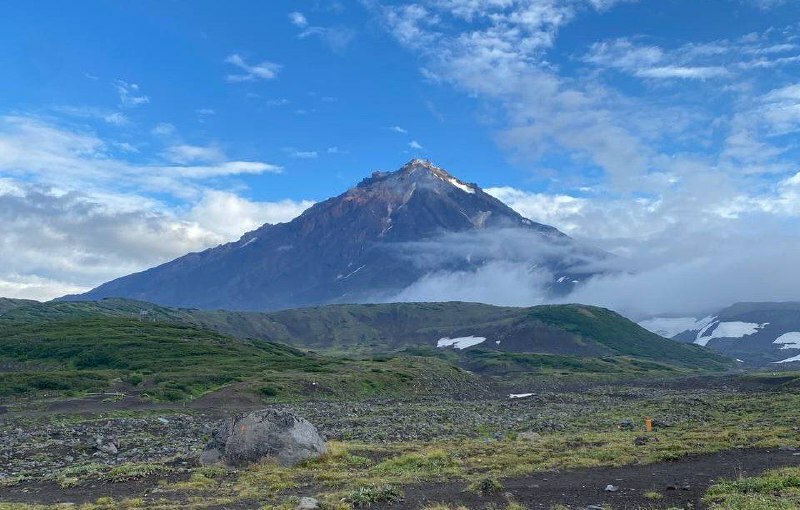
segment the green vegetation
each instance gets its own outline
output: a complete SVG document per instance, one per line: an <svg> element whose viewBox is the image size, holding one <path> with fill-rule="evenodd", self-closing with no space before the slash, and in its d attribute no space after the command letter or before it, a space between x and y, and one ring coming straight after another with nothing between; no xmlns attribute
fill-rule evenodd
<svg viewBox="0 0 800 510"><path fill-rule="evenodd" d="M769 471L761 476L721 482L711 487L704 498L712 510L790 510L800 508L800 468L795 467Z"/></svg>
<svg viewBox="0 0 800 510"><path fill-rule="evenodd" d="M392 503L402 501L403 497L403 492L388 483L377 487L369 486L361 487L350 493L346 500L354 507L367 507L374 503Z"/></svg>
<svg viewBox="0 0 800 510"><path fill-rule="evenodd" d="M256 400L278 401L299 398L348 398L402 394L413 388L416 394L455 393L466 394L479 387L476 377L462 369L504 380L582 378L587 380L678 375L694 370L719 370L728 367L730 362L702 348L668 341L605 309L575 305L511 308L469 303L410 303L371 305L340 305L264 314L173 309L129 300L109 299L96 302L35 303L6 300L0 302L7 311L0 318L0 362L13 365L0 374L0 396L69 395L115 389L161 401L178 401L196 398L212 390L233 384ZM455 326L491 330L518 350L529 347L533 352L523 353L477 348L461 351L431 347L432 339L451 334ZM309 353L266 338L306 347L324 346L326 354ZM228 336L247 332L260 339Z"/></svg>
<svg viewBox="0 0 800 510"><path fill-rule="evenodd" d="M256 398L284 400L310 396L352 398L381 395L434 392L437 384L443 383L443 391L469 388L477 384L475 377L441 360L406 356L353 360L307 353L285 345L257 340L243 340L191 326L169 322L157 322L114 316L91 315L45 321L17 320L0 321L0 362L16 363L14 371L0 373L0 396L28 396L46 394L78 394L82 392L121 389L160 401L175 401L194 398L227 385L236 384Z"/></svg>
<svg viewBox="0 0 800 510"><path fill-rule="evenodd" d="M495 478L488 477L477 481L470 484L469 489L483 495L490 495L502 492L504 488L503 484Z"/></svg>
<svg viewBox="0 0 800 510"><path fill-rule="evenodd" d="M732 367L732 361L700 346L669 341L652 333L614 312L602 308L579 305L550 305L527 308L499 307L475 303L404 303L360 305L338 305L264 313L176 309L123 299L106 299L96 302L69 302L41 303L13 308L0 318L0 326L16 323L30 324L58 320L90 320L99 317L115 317L150 322L170 323L218 332L244 339L258 339L286 344L340 356L361 356L401 352L436 357L480 371L494 372L505 367L515 372L539 369L552 372L576 370L583 373L617 373L624 375L651 370L664 373L673 370L724 370ZM460 335L483 335L502 344L505 351L495 351L493 342L463 352L433 348L437 338ZM510 352L535 354L528 357L501 354ZM490 351L481 355L471 355L476 350Z"/></svg>
<svg viewBox="0 0 800 510"><path fill-rule="evenodd" d="M635 376L644 374L653 375L668 375L687 372L677 367L666 364L628 357L616 356L593 357L501 352L478 349L471 349L463 354L464 366L475 372L499 375L526 375L530 374L552 376L580 376L593 375Z"/></svg>
<svg viewBox="0 0 800 510"><path fill-rule="evenodd" d="M39 303L31 300L16 299L6 298L0 297L0 314L5 313L15 308L24 306L35 305Z"/></svg>
<svg viewBox="0 0 800 510"><path fill-rule="evenodd" d="M539 306L531 308L527 316L548 325L574 333L581 340L597 342L614 354L632 356L690 367L710 369L714 368L718 369L730 366L729 360L723 356L710 353L708 349L692 344L684 344L672 341L666 341L657 335L628 320L615 312L603 308L583 305L562 305L558 306Z"/></svg>

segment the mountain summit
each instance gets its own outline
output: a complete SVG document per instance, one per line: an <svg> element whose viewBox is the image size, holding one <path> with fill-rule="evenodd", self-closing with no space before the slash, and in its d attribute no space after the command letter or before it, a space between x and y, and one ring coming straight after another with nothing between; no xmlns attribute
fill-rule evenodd
<svg viewBox="0 0 800 510"><path fill-rule="evenodd" d="M431 257L431 243L461 241L472 236L508 232L525 233L525 250L530 249L530 268L548 268L554 274L553 289L568 289L586 274L576 268L574 253L588 254L555 228L530 221L472 183L465 183L427 161L414 159L395 172L376 172L343 194L316 204L288 223L267 224L242 236L238 241L184 256L154 268L108 282L85 294L64 298L72 300L86 300L110 297L124 297L173 306L243 310L269 310L340 302L364 302L387 299L429 274L439 271L473 271L489 261L486 255L467 253L438 257ZM564 258L565 249L570 251L569 261Z"/></svg>

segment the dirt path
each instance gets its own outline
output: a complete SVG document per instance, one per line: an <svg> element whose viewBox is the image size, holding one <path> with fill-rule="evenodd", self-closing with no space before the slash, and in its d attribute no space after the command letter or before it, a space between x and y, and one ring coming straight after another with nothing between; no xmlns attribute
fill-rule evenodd
<svg viewBox="0 0 800 510"><path fill-rule="evenodd" d="M467 490L464 483L425 484L405 488L405 501L401 504L381 506L375 508L421 508L428 504L440 502L463 505L471 509L479 509L511 499L529 509L549 509L558 503L573 509L583 509L593 505L608 505L615 510L678 508L704 508L700 500L708 488L717 480L757 475L768 469L787 466L800 466L800 453L780 450L732 450L715 454L689 457L677 461L641 466L628 466L617 468L598 468L552 473L541 473L523 477L503 480L504 494L483 497ZM663 497L657 501L644 496L649 491L659 492ZM610 484L619 487L618 492L606 492L605 487Z"/></svg>

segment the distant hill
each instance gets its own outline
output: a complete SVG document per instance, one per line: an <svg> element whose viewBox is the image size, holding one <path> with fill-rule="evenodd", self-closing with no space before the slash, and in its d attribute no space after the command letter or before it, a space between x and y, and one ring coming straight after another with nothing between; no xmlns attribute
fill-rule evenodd
<svg viewBox="0 0 800 510"><path fill-rule="evenodd" d="M730 366L731 361L705 348L664 339L610 310L582 305L549 305L526 308L500 307L475 303L407 303L356 305L336 305L265 313L217 311L172 308L122 299L106 299L95 302L51 302L17 308L0 318L0 326L6 321L48 321L68 317L115 316L144 321L172 321L244 338L253 338L331 353L358 354L394 353L413 348L428 348L439 352L464 353L475 351L594 358L626 356L675 366L698 369L722 369Z"/></svg>
<svg viewBox="0 0 800 510"><path fill-rule="evenodd" d="M549 292L563 295L597 271L597 262L609 255L583 246L556 229L527 219L474 184L466 183L426 161L414 159L395 172L376 172L339 196L317 203L289 223L267 224L242 236L238 241L186 255L162 265L108 282L82 295L63 297L69 301L121 297L172 306L215 309L268 311L326 304L386 301L433 272L473 272L492 262L509 262L506 248L482 254L483 240L472 236L487 236L502 246L512 243L525 245L517 263L546 271L551 279L544 284ZM431 243L441 243L441 248L431 247Z"/></svg>
<svg viewBox="0 0 800 510"><path fill-rule="evenodd" d="M738 360L743 364L753 366L769 366L773 368L800 368L800 302L746 302L735 304L708 317L695 320L691 326L673 337L678 341L703 345Z"/></svg>
<svg viewBox="0 0 800 510"><path fill-rule="evenodd" d="M0 313L1 315L9 310L22 306L24 306L38 303L37 301L21 299L17 299L5 298L0 297Z"/></svg>
<svg viewBox="0 0 800 510"><path fill-rule="evenodd" d="M476 376L443 359L415 356L349 359L306 352L283 344L237 338L184 323L150 320L61 308L56 314L39 313L0 318L0 401L8 398L114 390L158 401L178 401L197 397L229 385L235 385L242 391L253 395L254 401L276 399L407 396L436 394L473 396L485 393L486 384Z"/></svg>

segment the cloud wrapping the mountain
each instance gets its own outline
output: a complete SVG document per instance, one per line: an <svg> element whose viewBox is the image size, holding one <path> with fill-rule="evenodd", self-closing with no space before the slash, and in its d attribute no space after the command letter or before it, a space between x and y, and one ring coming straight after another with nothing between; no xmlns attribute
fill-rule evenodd
<svg viewBox="0 0 800 510"><path fill-rule="evenodd" d="M800 279L798 257L797 148L786 136L800 130L797 82L789 71L800 62L796 26L778 27L759 33L743 33L738 38L681 42L666 47L641 36L593 42L581 58L584 64L570 71L547 60L561 30L588 10L613 8L617 2L499 0L487 2L431 0L403 6L382 5L380 13L389 32L403 45L420 55L423 77L450 85L486 102L498 142L521 168L531 168L531 177L548 183L547 189L533 193L501 186L489 191L532 220L554 225L567 233L620 256L616 268L625 271L589 282L568 299L607 305L633 314L694 313L725 306L736 300L790 298ZM641 81L641 91L633 93L616 85L619 73ZM491 281L475 274L491 300L498 294ZM752 0L750 4L767 10L784 2ZM452 276L464 288L476 288L463 273ZM715 109L725 100L730 110ZM547 170L555 158L557 171Z"/></svg>

